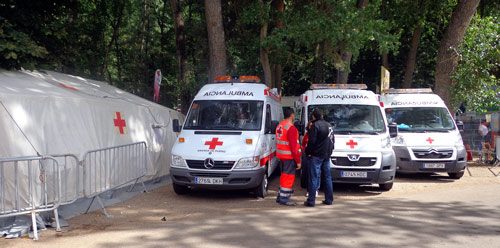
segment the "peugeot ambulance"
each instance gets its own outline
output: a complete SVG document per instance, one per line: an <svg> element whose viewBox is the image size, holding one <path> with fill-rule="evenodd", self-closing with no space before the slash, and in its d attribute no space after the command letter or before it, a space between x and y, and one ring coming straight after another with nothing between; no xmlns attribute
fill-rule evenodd
<svg viewBox="0 0 500 248"><path fill-rule="evenodd" d="M276 142L275 131L276 127L283 117L281 102L276 89L270 89L256 76L219 76L212 82L202 87L195 97L190 107L184 125L179 125L179 120L173 120L173 130L180 133L172 151L172 162L170 168L170 174L173 181L173 189L178 194L188 194L192 187L226 190L245 189L252 189L257 197L265 197L268 189L268 177L278 166L279 161L276 156Z"/></svg>
<svg viewBox="0 0 500 248"><path fill-rule="evenodd" d="M302 129L312 118L312 111L317 108L322 110L324 119L334 127L335 146L331 156L331 174L333 182L342 183L367 184L378 184L382 190L388 190L392 188L396 170L396 161L394 152L391 147L390 136L397 136L397 127L393 125L389 126L377 97L372 91L367 91L365 84L314 84L300 97L295 106L301 110L301 121L295 125ZM301 176L301 185L304 186L307 181L307 169L303 169Z"/></svg>
<svg viewBox="0 0 500 248"><path fill-rule="evenodd" d="M380 96L385 108L386 116L390 122L398 123L399 135L391 140L397 159L397 171L403 173L425 173L444 172L454 179L458 179L463 176L466 166L466 152L460 132L463 128L463 123L459 122L455 123L443 100L430 89L390 89L384 91L384 95Z"/></svg>

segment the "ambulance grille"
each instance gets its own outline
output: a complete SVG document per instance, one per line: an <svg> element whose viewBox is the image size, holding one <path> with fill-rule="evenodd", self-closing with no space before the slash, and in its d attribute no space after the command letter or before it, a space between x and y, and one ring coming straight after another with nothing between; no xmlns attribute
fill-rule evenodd
<svg viewBox="0 0 500 248"><path fill-rule="evenodd" d="M438 151L433 149L431 150L413 150L413 152L416 158L425 159L444 159L451 158L453 153L453 150L442 150Z"/></svg>
<svg viewBox="0 0 500 248"><path fill-rule="evenodd" d="M231 170L234 165L235 162L233 161L214 161L214 167L208 170ZM188 167L192 169L207 169L204 164L204 160L186 160Z"/></svg>
<svg viewBox="0 0 500 248"><path fill-rule="evenodd" d="M373 157L367 157L359 158L359 160L357 161L351 161L346 157L332 157L331 160L334 165L341 166L372 166L376 164L377 158Z"/></svg>

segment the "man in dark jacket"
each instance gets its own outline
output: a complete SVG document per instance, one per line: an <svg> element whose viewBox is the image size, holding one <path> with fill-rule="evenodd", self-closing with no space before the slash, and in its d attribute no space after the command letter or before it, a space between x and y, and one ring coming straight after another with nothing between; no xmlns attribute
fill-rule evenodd
<svg viewBox="0 0 500 248"><path fill-rule="evenodd" d="M333 189L330 171L330 159L334 146L334 138L333 129L331 125L323 119L322 111L318 108L313 111L312 116L313 120L312 125L309 131L309 139L306 150L307 160L309 173L308 190L309 195L307 200L304 204L305 206L314 207L315 205L316 191L319 187L321 176L324 183L325 200L322 203L328 205L333 205Z"/></svg>

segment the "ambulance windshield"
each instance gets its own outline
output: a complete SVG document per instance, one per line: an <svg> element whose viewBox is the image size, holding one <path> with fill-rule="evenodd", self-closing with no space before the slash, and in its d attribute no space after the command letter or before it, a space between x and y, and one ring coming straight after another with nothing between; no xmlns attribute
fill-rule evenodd
<svg viewBox="0 0 500 248"><path fill-rule="evenodd" d="M375 134L385 132L386 129L381 111L378 106L368 105L343 105L333 104L331 105L312 105L308 106L309 120L312 120L312 113L315 108L320 108L323 112L324 119L332 125L336 134L364 133L369 134Z"/></svg>
<svg viewBox="0 0 500 248"><path fill-rule="evenodd" d="M405 107L401 108L386 108L386 115L389 123L394 122L398 124L399 131L404 132L424 132L428 131L445 132L456 129L454 123L446 108L438 107Z"/></svg>
<svg viewBox="0 0 500 248"><path fill-rule="evenodd" d="M223 100L204 100L202 101L194 101L187 117L184 129L213 130L261 130L263 106L263 101L245 101Z"/></svg>

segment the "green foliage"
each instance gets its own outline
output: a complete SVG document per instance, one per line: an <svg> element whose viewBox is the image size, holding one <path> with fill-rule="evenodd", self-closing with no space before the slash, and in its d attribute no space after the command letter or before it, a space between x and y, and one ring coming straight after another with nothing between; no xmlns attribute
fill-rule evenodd
<svg viewBox="0 0 500 248"><path fill-rule="evenodd" d="M312 52L317 44L326 41L326 59L334 65L335 69L349 69L349 64L345 64L341 57L341 52L348 51L353 53L354 59L358 56L362 48L375 44L374 48L380 52L384 49L387 51L394 51L399 47L398 35L390 32L394 25L394 23L382 20L378 15L378 11L380 8L380 1L372 1L365 7L357 10L356 1L352 0L346 1L339 1L327 0L321 2L321 4L310 3L294 5L292 10L287 12L283 17L286 24L282 27L275 29L272 34L268 39L266 45L279 50L292 50L291 48L295 46L304 46L310 51L309 58L313 56Z"/></svg>
<svg viewBox="0 0 500 248"><path fill-rule="evenodd" d="M36 64L35 62L36 58L44 58L48 53L44 46L40 46L25 33L17 30L16 26L12 24L7 20L1 17L0 18L0 57L4 58L0 62L0 66L6 68L17 68L24 67L27 69L35 68Z"/></svg>
<svg viewBox="0 0 500 248"><path fill-rule="evenodd" d="M472 22L468 29L462 45L459 51L459 62L456 73L452 76L455 81L453 89L454 100L456 104L464 103L468 110L483 112L490 110L498 110L500 105L500 94L498 94L500 85L500 17L496 16L491 16L482 18L478 16Z"/></svg>
<svg viewBox="0 0 500 248"><path fill-rule="evenodd" d="M203 1L195 0L180 1L184 14L187 61L189 70L188 85L177 81L177 61L174 26L169 0L56 0L34 1L4 0L0 4L0 68L49 69L105 81L120 88L148 99L152 99L154 72L160 68L164 77L160 93L160 104L176 108L177 98L192 98L201 86L206 83L208 68L208 42ZM334 83L338 69L351 69L350 82L366 82L373 91L379 82L380 64L380 55L384 49L389 55L392 86L397 87L403 78L407 53L409 49L413 31L417 27L424 27L418 50L414 81L414 87L432 87L434 83L434 67L439 43L458 0L386 0L387 6L382 12L382 0L370 0L366 7L358 9L356 0L284 1L286 9L280 14L269 0L262 0L263 5L256 0L240 0L236 1L222 1L223 20L228 61L228 75L264 75L260 59L260 48L266 48L271 64L280 64L282 68L282 82L284 95L299 95L307 89L315 77L315 62L317 44L325 43L325 58L323 62L324 82ZM478 10L481 16L470 29L460 53L461 57L457 72L454 76L457 83L454 93L458 102L466 102L470 108L484 110L498 104L492 89L496 89L498 82L498 39L498 16L500 6L496 0L483 0ZM261 43L259 36L263 22L268 24L267 38ZM354 55L350 64L343 60L342 53L348 51Z"/></svg>

